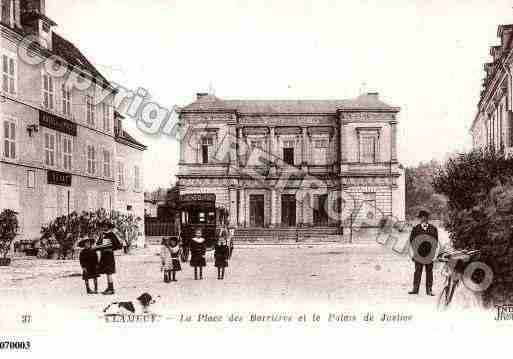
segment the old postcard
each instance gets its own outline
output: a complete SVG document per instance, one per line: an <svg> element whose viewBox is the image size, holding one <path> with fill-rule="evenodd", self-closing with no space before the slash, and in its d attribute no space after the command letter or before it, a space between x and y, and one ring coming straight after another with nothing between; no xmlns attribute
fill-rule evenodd
<svg viewBox="0 0 513 359"><path fill-rule="evenodd" d="M374 0L123 0L0 0L0 355L37 357L169 355L246 357L376 355L382 356L491 355L513 326L513 8L511 1ZM492 344L485 345L485 334L494 336Z"/></svg>

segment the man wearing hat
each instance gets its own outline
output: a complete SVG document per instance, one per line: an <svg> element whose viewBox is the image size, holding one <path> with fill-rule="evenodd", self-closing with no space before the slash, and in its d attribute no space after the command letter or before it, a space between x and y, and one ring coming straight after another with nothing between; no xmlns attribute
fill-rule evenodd
<svg viewBox="0 0 513 359"><path fill-rule="evenodd" d="M438 231L436 227L429 223L429 211L421 210L418 216L420 220L420 223L413 227L410 236L410 242L413 253L412 259L415 265L415 269L413 283L413 290L408 293L411 294L418 294L424 265L426 268L426 291L427 295L433 296L432 288L433 284L433 264L438 248Z"/></svg>

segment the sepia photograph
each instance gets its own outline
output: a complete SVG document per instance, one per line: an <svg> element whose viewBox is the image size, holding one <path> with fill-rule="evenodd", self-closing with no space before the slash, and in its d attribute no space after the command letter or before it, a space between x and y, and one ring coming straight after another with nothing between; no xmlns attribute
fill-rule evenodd
<svg viewBox="0 0 513 359"><path fill-rule="evenodd" d="M432 357L443 349L447 355L491 355L480 332L490 334L494 342L506 340L513 321L513 5L512 1L370 0L106 0L0 0L0 355L69 357L159 355L251 357L354 355L358 354Z"/></svg>

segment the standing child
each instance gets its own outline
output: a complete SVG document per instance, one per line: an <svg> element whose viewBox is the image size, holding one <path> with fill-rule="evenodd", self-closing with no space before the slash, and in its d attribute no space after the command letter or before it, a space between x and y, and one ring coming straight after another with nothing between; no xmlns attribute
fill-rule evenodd
<svg viewBox="0 0 513 359"><path fill-rule="evenodd" d="M171 274L172 276L171 281L177 281L176 278L176 272L181 271L180 257L181 253L181 249L179 245L179 241L177 237L171 237L170 240L170 249L172 262L171 269Z"/></svg>
<svg viewBox="0 0 513 359"><path fill-rule="evenodd" d="M114 252L116 250L122 249L122 245L114 225L110 220L104 220L101 224L102 232L98 241L98 247L103 245L107 247L101 249L99 268L99 274L106 274L107 280L107 289L101 293L104 295L111 295L115 294L113 276L116 272L116 264Z"/></svg>
<svg viewBox="0 0 513 359"><path fill-rule="evenodd" d="M191 239L190 243L190 247L191 255L190 264L194 269L194 279L198 281L198 268L199 270L199 280L203 279L203 269L206 265L206 261L205 257L206 251L205 240L202 236L202 232L200 228L195 231L195 236Z"/></svg>
<svg viewBox="0 0 513 359"><path fill-rule="evenodd" d="M228 260L230 252L230 248L228 247L227 242L226 235L224 235L219 238L218 242L215 247L214 257L215 259L215 266L218 270L218 280L224 280L225 269L228 265Z"/></svg>
<svg viewBox="0 0 513 359"><path fill-rule="evenodd" d="M181 270L180 259L179 261L180 253L180 248L177 237L172 237L168 238L164 238L162 244L161 252L162 264L162 269L164 272L164 282L168 283L172 281L176 281L176 272Z"/></svg>
<svg viewBox="0 0 513 359"><path fill-rule="evenodd" d="M84 249L80 252L79 259L83 272L82 277L85 283L87 294L98 294L98 283L97 278L99 277L98 270L98 257L95 250L91 248L94 243L94 239L89 238L83 240L78 243L79 247L84 247ZM93 279L94 287L94 291L90 290L89 279Z"/></svg>
<svg viewBox="0 0 513 359"><path fill-rule="evenodd" d="M170 280L170 274L172 266L172 262L170 244L170 238L164 237L161 244L162 244L160 254L162 262L162 270L164 274L164 282L169 284Z"/></svg>

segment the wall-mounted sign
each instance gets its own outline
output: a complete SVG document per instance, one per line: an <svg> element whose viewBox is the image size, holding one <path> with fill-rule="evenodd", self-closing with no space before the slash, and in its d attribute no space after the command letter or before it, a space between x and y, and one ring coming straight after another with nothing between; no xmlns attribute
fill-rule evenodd
<svg viewBox="0 0 513 359"><path fill-rule="evenodd" d="M50 170L47 172L48 184L55 185L70 187L72 183L72 175L68 173L59 172Z"/></svg>
<svg viewBox="0 0 513 359"><path fill-rule="evenodd" d="M39 110L39 125L51 129L73 136L77 136L77 125L73 122L68 120L46 112Z"/></svg>
<svg viewBox="0 0 513 359"><path fill-rule="evenodd" d="M216 194L185 194L180 196L180 202L191 202L198 201L211 202L215 202L216 198Z"/></svg>

